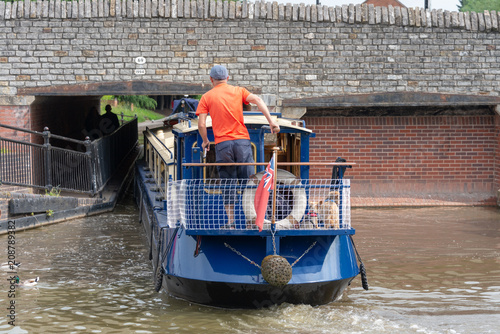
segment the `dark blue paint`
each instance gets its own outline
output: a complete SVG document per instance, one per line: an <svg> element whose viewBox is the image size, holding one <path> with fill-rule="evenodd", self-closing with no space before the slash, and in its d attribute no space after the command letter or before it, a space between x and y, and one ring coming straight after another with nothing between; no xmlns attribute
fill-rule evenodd
<svg viewBox="0 0 500 334"><path fill-rule="evenodd" d="M155 201L157 193L152 191L153 184L145 182L145 171L139 162L136 169L136 198L143 198L138 204L145 214L140 215L152 250L152 259L154 267L158 264L162 266L165 276L165 284L171 287L171 293L197 302L217 305L223 303L212 300L207 290L224 291L225 287L239 284L248 295L257 294L265 300L266 293L270 295L276 288L271 286L264 280L258 267L266 255L274 254L274 244L278 255L286 258L291 264L300 259L294 266L292 279L285 290L287 297L281 300L295 302L303 300L311 304L321 304L338 295L353 278L360 273L352 243L348 236L355 234L355 229L329 230L278 230L273 237L270 231L246 230L224 230L218 229L225 221L213 221L209 230L188 222L187 226L169 227L167 223L168 214L162 202ZM177 178L186 180L203 178L202 168L184 168L181 163L199 162L201 157L200 143L201 139L197 131L183 133L174 130L176 149ZM264 162L264 130L259 126L250 125L249 130L251 139L257 148L257 162ZM195 203L206 203L206 206L213 206L213 196L221 196L197 190L193 187L188 191L186 206L191 206ZM304 131L282 128L282 132L301 133L301 147L300 156L302 162L309 162L309 138L315 136ZM237 220L244 225L244 213L240 204L235 207ZM309 166L301 166L300 170L301 180L309 179ZM318 290L318 297L304 298L304 291L313 291L315 285ZM224 207L210 207L217 215L224 217ZM206 289L205 293L197 294L191 289ZM208 128L208 138L213 142L213 132ZM201 236L201 246L197 249L197 236ZM185 287L178 282L186 282ZM307 249L314 244L306 254Z"/></svg>

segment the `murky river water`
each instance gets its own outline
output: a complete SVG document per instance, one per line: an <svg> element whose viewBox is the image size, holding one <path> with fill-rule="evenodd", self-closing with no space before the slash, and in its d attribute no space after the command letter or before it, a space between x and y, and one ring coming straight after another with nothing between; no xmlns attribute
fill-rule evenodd
<svg viewBox="0 0 500 334"><path fill-rule="evenodd" d="M358 276L340 301L318 307L299 305L283 305L264 310L223 310L191 304L154 291L151 282L151 265L147 262L146 240L133 202L127 198L112 213L16 233L16 260L22 263L18 271L21 280L40 276L40 283L34 288L17 288L15 297L8 297L8 275L4 270L0 286L0 332L23 333L277 333L498 333L500 328L500 210L492 208L355 209L351 217L357 232L354 240L366 266L370 290L364 291ZM15 300L15 328L8 324L8 305ZM4 250L5 263L7 255L7 236L0 236L0 245Z"/></svg>

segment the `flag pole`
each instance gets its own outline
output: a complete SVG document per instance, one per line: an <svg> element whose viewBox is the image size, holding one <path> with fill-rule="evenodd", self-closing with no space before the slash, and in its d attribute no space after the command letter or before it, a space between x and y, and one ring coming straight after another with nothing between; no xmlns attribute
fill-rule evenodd
<svg viewBox="0 0 500 334"><path fill-rule="evenodd" d="M273 167L274 170L273 187L272 210L271 228L274 232L275 228L275 224L276 202L276 197L277 191L276 187L277 183L277 161L276 152L281 149L278 147L273 147L273 162L274 166Z"/></svg>

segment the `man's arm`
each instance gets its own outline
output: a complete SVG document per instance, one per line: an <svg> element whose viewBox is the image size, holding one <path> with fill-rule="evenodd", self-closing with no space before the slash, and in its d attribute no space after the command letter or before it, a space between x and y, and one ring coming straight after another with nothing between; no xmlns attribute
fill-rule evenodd
<svg viewBox="0 0 500 334"><path fill-rule="evenodd" d="M249 103L255 104L262 113L266 118L268 121L271 128L271 132L274 133L278 133L280 132L280 128L278 124L272 120L271 116L266 104L264 102L260 97L254 94L250 94L247 98L246 101Z"/></svg>
<svg viewBox="0 0 500 334"><path fill-rule="evenodd" d="M206 113L202 113L198 115L198 129L199 133L203 140L202 147L203 151L205 149L210 150L210 143L208 139L207 132L206 123L207 115Z"/></svg>

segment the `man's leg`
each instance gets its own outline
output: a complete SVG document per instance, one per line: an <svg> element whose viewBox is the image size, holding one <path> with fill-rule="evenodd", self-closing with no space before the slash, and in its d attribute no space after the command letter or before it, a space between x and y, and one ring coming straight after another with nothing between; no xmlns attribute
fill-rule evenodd
<svg viewBox="0 0 500 334"><path fill-rule="evenodd" d="M234 155L235 153L235 158L236 162L248 163L252 163L254 162L252 146L250 140L237 140L235 146ZM238 169L237 174L238 180L241 187L245 187L248 181L250 176L254 174L256 169L254 165L250 165L248 166L240 166L236 168ZM256 225L252 224L250 228Z"/></svg>
<svg viewBox="0 0 500 334"><path fill-rule="evenodd" d="M228 221L226 225L229 228L234 228L234 204L227 204L223 207L225 207L225 211L228 218Z"/></svg>
<svg viewBox="0 0 500 334"><path fill-rule="evenodd" d="M234 161L244 163L253 163L254 161L252 148L250 140L246 140L242 139L243 140L236 140L234 150ZM250 176L250 175L255 174L255 166L239 166L237 169L237 178L242 179L246 181Z"/></svg>
<svg viewBox="0 0 500 334"><path fill-rule="evenodd" d="M222 195L224 206L228 220L227 225L234 225L234 206L236 194L235 188L235 184L237 176L237 168L233 166L218 166L219 176L224 183L224 187ZM216 145L216 163L226 163L235 162L233 152L233 141L226 141Z"/></svg>

